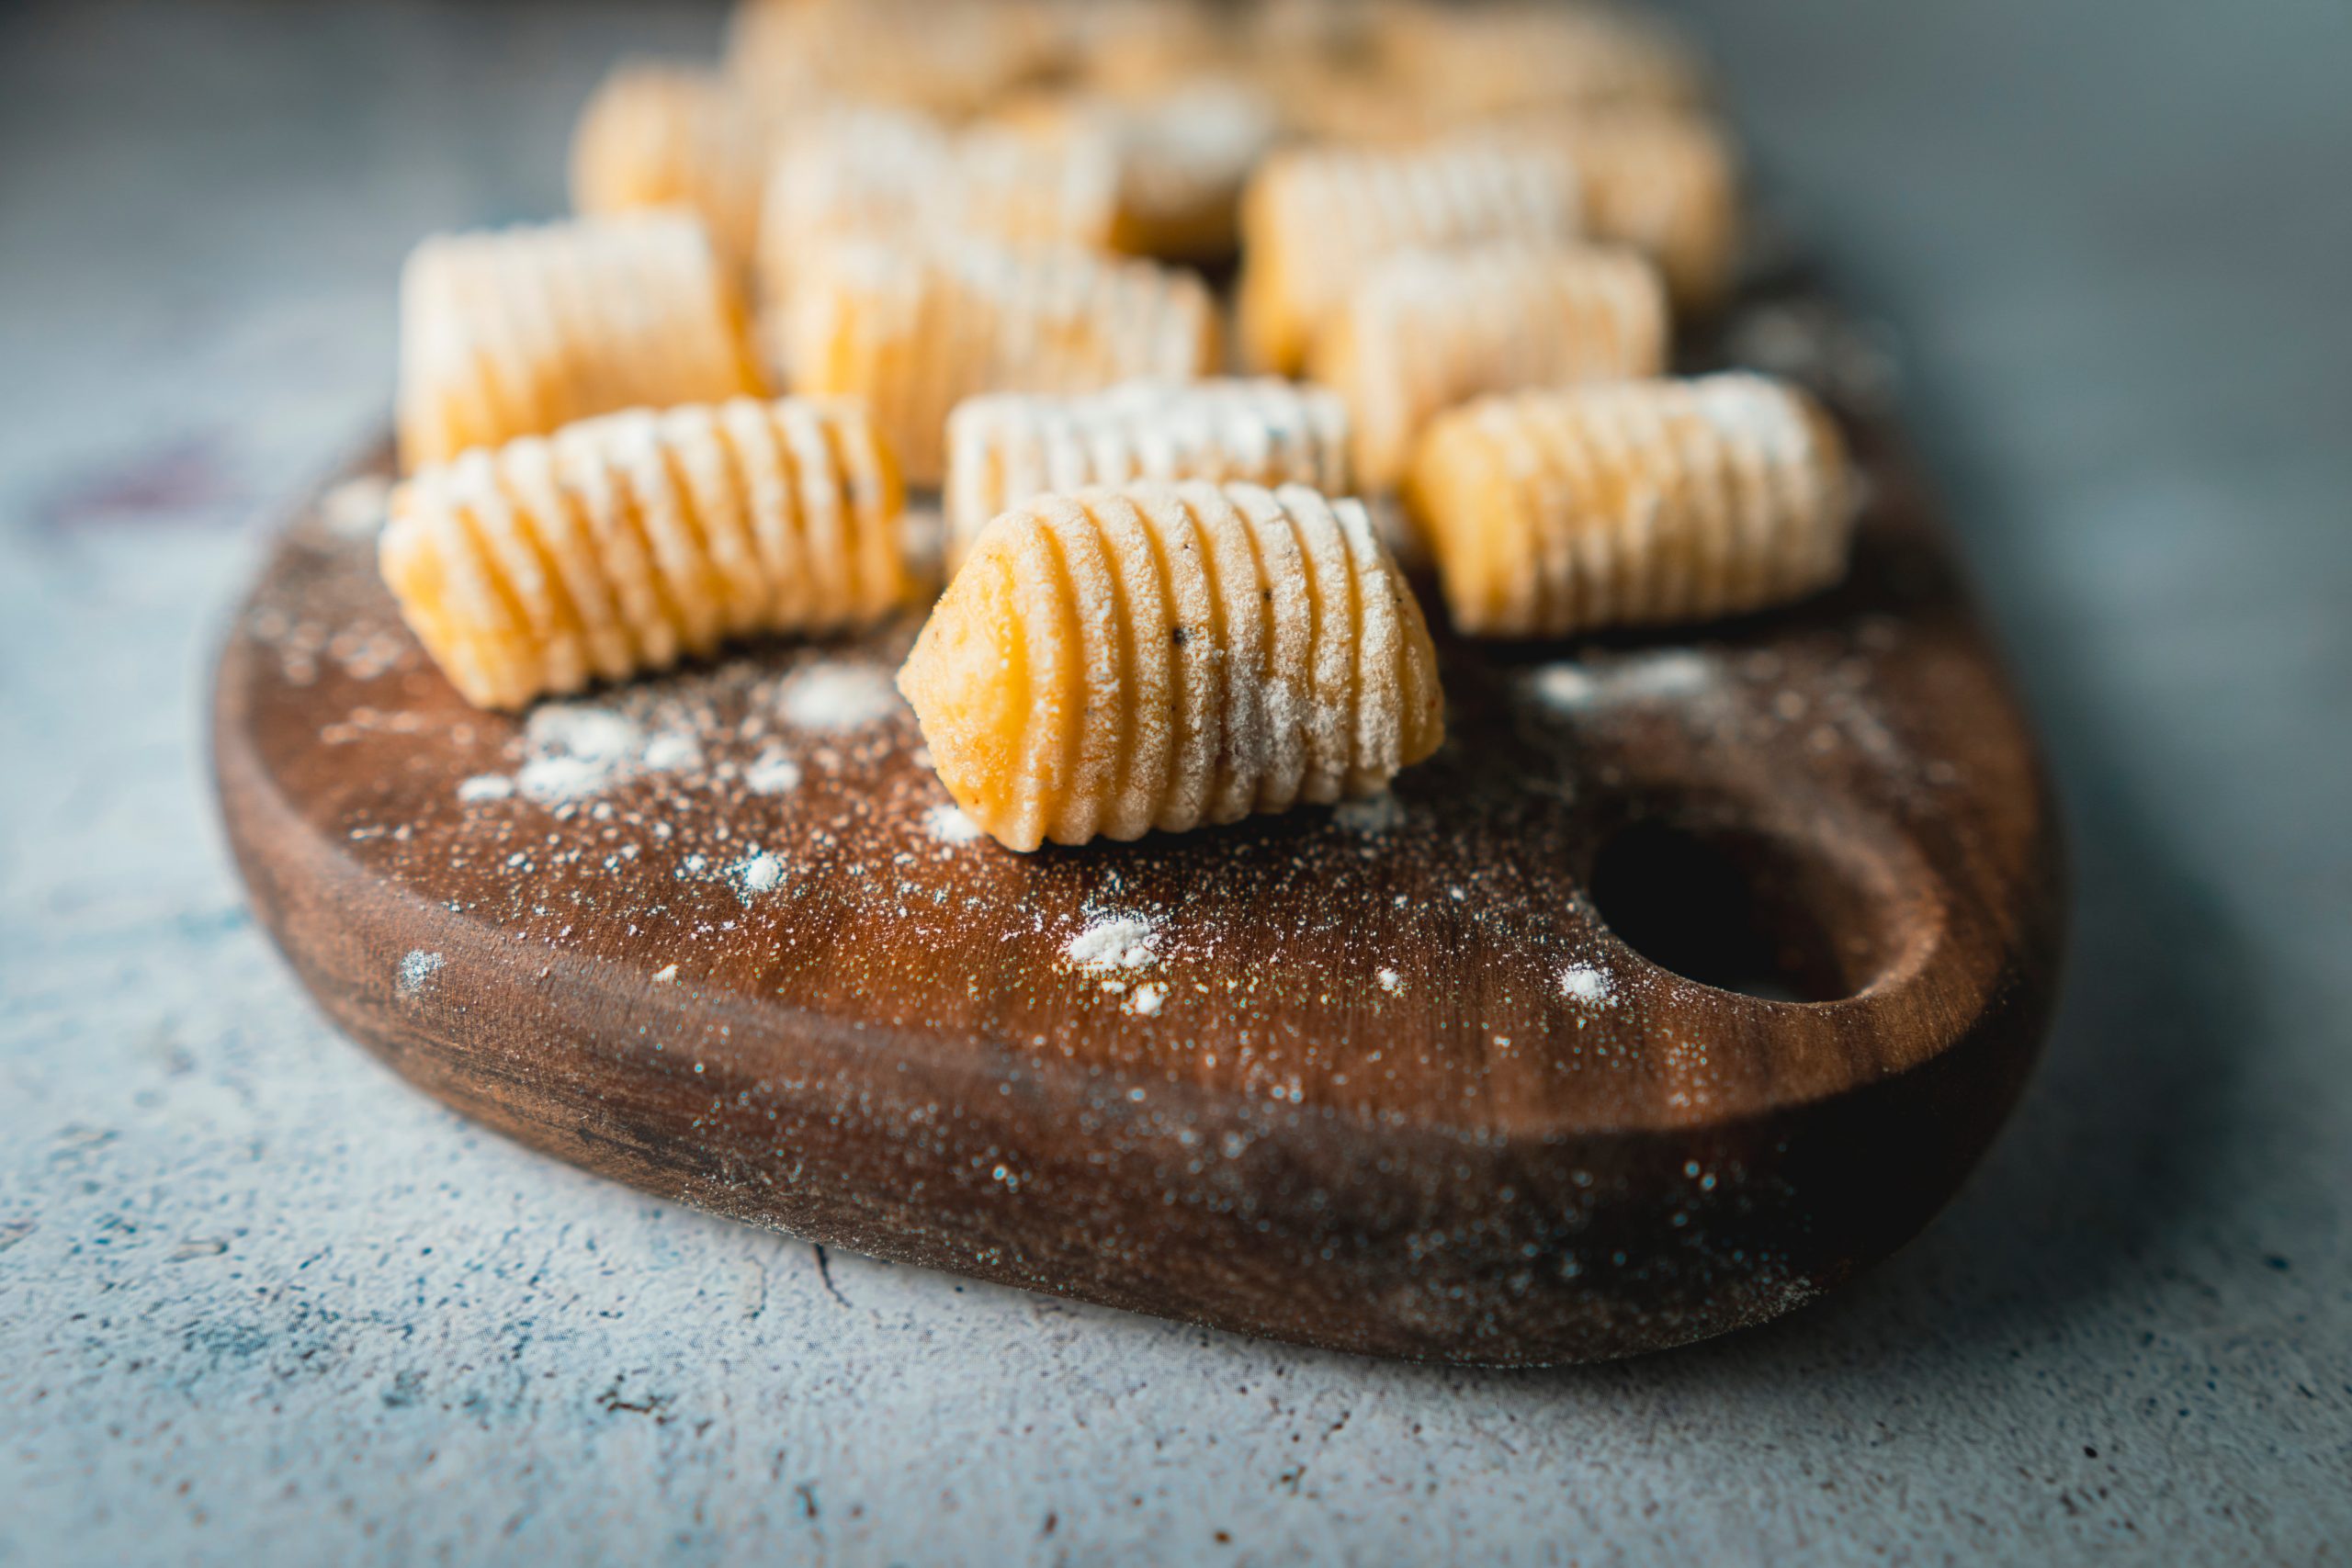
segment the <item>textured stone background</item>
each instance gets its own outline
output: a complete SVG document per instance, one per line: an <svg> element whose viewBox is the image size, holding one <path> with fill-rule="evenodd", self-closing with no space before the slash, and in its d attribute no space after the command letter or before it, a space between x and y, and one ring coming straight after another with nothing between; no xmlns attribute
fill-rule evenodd
<svg viewBox="0 0 2352 1568"><path fill-rule="evenodd" d="M1914 410L2053 744L2076 839L2081 911L2070 988L2047 1068L1986 1168L1931 1233L1855 1290L1767 1331L1645 1362L1529 1376L1429 1371L1259 1345L882 1266L678 1211L522 1154L413 1094L318 1022L244 915L212 823L198 723L210 648L273 512L375 425L390 396L394 267L420 231L548 210L571 107L621 47L707 48L712 14L663 8L52 5L0 12L0 1562L514 1560L1356 1561L2338 1560L2352 1538L2352 842L2341 813L2352 771L2352 15L2338 2L1716 0L1700 10L1784 200L1908 342Z"/></svg>

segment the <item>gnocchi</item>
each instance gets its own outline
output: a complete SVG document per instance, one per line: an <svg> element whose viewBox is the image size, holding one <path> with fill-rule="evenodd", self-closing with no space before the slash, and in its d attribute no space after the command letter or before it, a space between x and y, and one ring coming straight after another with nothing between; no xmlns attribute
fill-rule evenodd
<svg viewBox="0 0 2352 1568"><path fill-rule="evenodd" d="M1630 381L1491 397L1441 416L1419 443L1404 497L1436 560L1446 604L1457 629L1480 637L1557 637L1617 624L1694 621L1767 607L1827 586L1842 577L1860 491L1842 437L1826 411L1793 385L1739 372L1684 381Z"/></svg>
<svg viewBox="0 0 2352 1568"><path fill-rule="evenodd" d="M783 353L794 391L862 397L872 405L911 483L935 485L944 475L946 418L966 397L997 389L1076 393L1137 378L1192 380L1215 367L1217 323L1208 293L1193 275L1070 251L1023 251L982 245L888 245L854 242L818 249L789 301L782 325Z"/></svg>
<svg viewBox="0 0 2352 1568"><path fill-rule="evenodd" d="M826 631L876 619L905 601L911 586L900 555L901 483L870 416L856 404L741 399L720 404L624 412L568 425L548 438L529 436L428 469L396 489L379 550L381 573L419 639L467 701L482 707L518 709L538 696L669 666L736 637L775 631Z"/></svg>
<svg viewBox="0 0 2352 1568"><path fill-rule="evenodd" d="M1129 383L1105 391L1064 398L1008 392L972 399L956 408L947 424L948 468L944 495L949 563L959 560L984 525L1001 513L1038 494L1148 479L1241 480L1271 486L1295 481L1331 495L1347 492L1346 413L1333 394L1273 378L1187 383Z"/></svg>
<svg viewBox="0 0 2352 1568"><path fill-rule="evenodd" d="M700 222L680 214L639 213L427 239L411 254L401 279L398 424L401 462L411 472L473 448L549 432L578 420L627 408L717 400L764 391L741 312Z"/></svg>
<svg viewBox="0 0 2352 1568"><path fill-rule="evenodd" d="M1307 488L1188 482L1086 490L1035 499L991 522L936 606L899 677L942 780L968 818L1012 850L1184 829L1379 791L1400 769L1428 756L1442 740L1443 705L1431 644L1414 597L1356 502L1331 502Z"/></svg>
<svg viewBox="0 0 2352 1568"><path fill-rule="evenodd" d="M1354 472L1367 487L1392 488L1403 475L1416 434L1438 413L1481 393L1592 379L1657 376L1665 370L1669 327L1665 292L1654 266L1632 251L1596 247L1514 245L1399 254L1376 264L1358 284L1315 346L1309 373L1345 399L1352 420Z"/></svg>

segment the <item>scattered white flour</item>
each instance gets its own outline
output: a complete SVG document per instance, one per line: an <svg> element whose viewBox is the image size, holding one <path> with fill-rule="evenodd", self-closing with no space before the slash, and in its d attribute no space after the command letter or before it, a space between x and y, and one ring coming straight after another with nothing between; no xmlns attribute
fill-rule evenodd
<svg viewBox="0 0 2352 1568"><path fill-rule="evenodd" d="M699 745L692 736L680 732L669 732L655 737L645 746L642 756L643 766L651 771L671 773L693 771L701 768L704 759Z"/></svg>
<svg viewBox="0 0 2352 1568"><path fill-rule="evenodd" d="M365 539L378 534L386 519L391 489L390 481L381 476L368 475L347 480L328 491L321 502L320 517L329 531L340 538Z"/></svg>
<svg viewBox="0 0 2352 1568"><path fill-rule="evenodd" d="M742 775L745 786L754 794L771 795L788 793L798 787L802 778L801 770L781 748L768 748L752 763Z"/></svg>
<svg viewBox="0 0 2352 1568"><path fill-rule="evenodd" d="M1580 964L1568 966L1561 975L1561 987L1564 995L1571 1000L1603 1008L1615 1005L1615 994L1607 976L1596 968Z"/></svg>
<svg viewBox="0 0 2352 1568"><path fill-rule="evenodd" d="M462 781L457 788L457 797L463 804L474 804L501 800L511 797L515 792L514 780L503 774L485 773L469 777Z"/></svg>
<svg viewBox="0 0 2352 1568"><path fill-rule="evenodd" d="M1141 1016L1155 1016L1159 1013L1167 996L1167 987L1158 982L1145 982L1134 989L1126 1005L1129 1011Z"/></svg>
<svg viewBox="0 0 2352 1568"><path fill-rule="evenodd" d="M853 730L888 718L902 705L888 672L869 665L819 664L800 671L785 687L780 703L786 719L803 729L833 732Z"/></svg>
<svg viewBox="0 0 2352 1568"><path fill-rule="evenodd" d="M654 984L671 984L675 982L678 976L678 964L672 963L654 974L651 978Z"/></svg>
<svg viewBox="0 0 2352 1568"><path fill-rule="evenodd" d="M1100 916L1069 942L1065 952L1069 961L1084 972L1103 974L1120 970L1146 970L1157 964L1160 934L1151 920L1136 915Z"/></svg>
<svg viewBox="0 0 2352 1568"><path fill-rule="evenodd" d="M398 987L401 994L413 995L425 988L447 964L443 954L413 949L405 954L397 967Z"/></svg>
<svg viewBox="0 0 2352 1568"><path fill-rule="evenodd" d="M598 760L560 755L535 759L526 764L514 777L524 795L541 805L555 805L588 797L601 792L615 778L612 765Z"/></svg>
<svg viewBox="0 0 2352 1568"><path fill-rule="evenodd" d="M1690 650L1677 650L1635 657L1591 668L1564 661L1545 666L1530 676L1529 686L1537 700L1556 712L1571 713L1600 705L1691 697L1709 690L1716 683L1716 665L1708 656Z"/></svg>
<svg viewBox="0 0 2352 1568"><path fill-rule="evenodd" d="M1407 817L1405 807L1392 793L1385 791L1377 795L1342 801L1334 807L1331 818L1334 825L1347 831L1367 835L1384 834L1404 824Z"/></svg>
<svg viewBox="0 0 2352 1568"><path fill-rule="evenodd" d="M1375 978L1382 990L1393 994L1401 992L1403 984L1400 975L1394 968L1381 967L1376 972Z"/></svg>
<svg viewBox="0 0 2352 1568"><path fill-rule="evenodd" d="M594 795L628 776L645 737L638 726L617 713L584 705L552 704L534 710L525 728L525 739L535 754L515 775L515 783L526 796L542 805L556 805Z"/></svg>
<svg viewBox="0 0 2352 1568"><path fill-rule="evenodd" d="M951 802L932 807L926 813L924 819L925 827L933 838L946 843L963 843L971 841L981 836L982 829L956 806Z"/></svg>
<svg viewBox="0 0 2352 1568"><path fill-rule="evenodd" d="M526 742L540 752L616 763L628 757L643 741L642 732L635 723L612 710L579 704L549 704L534 710L526 724Z"/></svg>
<svg viewBox="0 0 2352 1568"><path fill-rule="evenodd" d="M746 897L773 891L782 881L785 869L783 862L773 853L755 851L729 868L728 875L741 896Z"/></svg>

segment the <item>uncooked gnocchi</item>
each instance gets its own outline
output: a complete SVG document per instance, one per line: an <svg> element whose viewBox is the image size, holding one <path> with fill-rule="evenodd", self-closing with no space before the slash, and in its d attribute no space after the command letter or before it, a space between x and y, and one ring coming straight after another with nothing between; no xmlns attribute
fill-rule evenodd
<svg viewBox="0 0 2352 1568"><path fill-rule="evenodd" d="M1208 263L1230 257L1238 243L1238 200L1250 173L1274 143L1283 125L1269 96L1238 78L1203 74L1130 92L1042 93L1009 107L1000 118L1008 127L1048 145L1101 145L1111 150L1117 170L1115 214L1109 239L1112 248L1129 254Z"/></svg>
<svg viewBox="0 0 2352 1568"><path fill-rule="evenodd" d="M1409 459L1414 438L1435 414L1480 394L1593 379L1657 377L1666 367L1669 326L1664 289L1654 266L1633 251L1592 246L1517 244L1398 254L1377 263L1360 281L1316 343L1309 373L1343 397L1352 421L1354 468L1360 483L1380 489L1396 485Z"/></svg>
<svg viewBox="0 0 2352 1568"><path fill-rule="evenodd" d="M783 353L794 391L861 397L869 402L912 483L935 485L944 473L944 428L950 411L965 398L991 390L1090 391L1133 379L1192 380L1215 367L1216 317L1204 286L1193 275L1074 252L1029 252L979 245L888 245L852 243L816 249L786 308Z"/></svg>
<svg viewBox="0 0 2352 1568"><path fill-rule="evenodd" d="M944 495L950 564L959 560L982 528L1000 513L1040 494L1148 479L1242 481L1270 486L1298 482L1330 495L1349 492L1345 411L1333 394L1273 378L1133 384L1069 398L1003 392L968 400L955 410L948 423L948 468Z"/></svg>
<svg viewBox="0 0 2352 1568"><path fill-rule="evenodd" d="M1457 629L1484 637L1555 637L1616 624L1695 621L1775 605L1828 585L1843 576L1859 491L1841 435L1826 412L1795 387L1750 374L1724 374L1693 380L1623 382L1488 398L1440 417L1419 444L1405 499L1436 560L1447 606Z"/></svg>
<svg viewBox="0 0 2352 1568"><path fill-rule="evenodd" d="M609 73L583 110L571 146L571 188L574 211L592 218L661 208L683 208L701 218L732 279L746 280L754 254L772 136L763 118L730 84L714 73L662 65L625 65Z"/></svg>
<svg viewBox="0 0 2352 1568"><path fill-rule="evenodd" d="M1072 46L1066 22L1048 0L747 0L737 8L728 41L729 72L763 102L792 105L820 98L903 106L952 118L978 114L1008 92L1067 73Z"/></svg>
<svg viewBox="0 0 2352 1568"><path fill-rule="evenodd" d="M1356 502L1331 502L1311 490L1192 482L1091 490L1036 499L990 524L931 615L899 676L942 781L972 820L1012 850L1192 828L1380 790L1400 769L1430 754L1442 739L1443 708L1432 649L1415 599Z"/></svg>
<svg viewBox="0 0 2352 1568"><path fill-rule="evenodd" d="M1622 108L1603 111L1556 111L1515 119L1488 133L1503 145L1548 149L1566 157L1580 177L1586 219L1593 237L1636 247L1658 263L1677 307L1692 312L1712 309L1729 293L1738 264L1743 232L1739 162L1732 141L1714 121L1697 115L1656 109Z"/></svg>
<svg viewBox="0 0 2352 1568"><path fill-rule="evenodd" d="M764 392L741 314L700 222L683 214L642 213L427 239L409 257L401 279L399 445L403 468L413 471L472 448L550 432L573 421L628 408L718 400Z"/></svg>
<svg viewBox="0 0 2352 1568"><path fill-rule="evenodd" d="M1276 153L1259 167L1243 197L1244 260L1238 300L1241 342L1254 367L1295 375L1306 363L1315 335L1367 267L1396 251L1494 241L1553 241L1576 237L1581 223L1575 173L1559 155L1536 148L1479 144L1392 152L1346 148L1314 148Z"/></svg>
<svg viewBox="0 0 2352 1568"><path fill-rule="evenodd" d="M1110 247L1117 211L1118 167L1112 143L1102 134L1074 135L1049 141L995 126L952 132L920 115L866 108L815 115L786 136L771 178L760 246L763 290L770 299L788 299L809 253L842 239L951 243L966 236L1023 246Z"/></svg>
<svg viewBox="0 0 2352 1568"><path fill-rule="evenodd" d="M517 709L537 696L665 667L737 637L775 631L828 631L876 619L910 597L900 550L901 485L868 413L854 403L740 399L718 405L624 412L566 426L549 438L526 437L423 472L396 490L379 547L380 569L412 628L462 695L478 706Z"/></svg>

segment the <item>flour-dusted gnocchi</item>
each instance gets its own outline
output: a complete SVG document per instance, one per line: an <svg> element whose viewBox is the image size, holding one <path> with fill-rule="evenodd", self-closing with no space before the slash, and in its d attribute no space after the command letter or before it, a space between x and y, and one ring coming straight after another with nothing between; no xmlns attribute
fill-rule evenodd
<svg viewBox="0 0 2352 1568"><path fill-rule="evenodd" d="M1389 0L1388 4L1365 8L1377 22L1372 50L1385 79L1413 88L1412 96L1438 107L1453 124L1536 107L1656 107L1684 108L1704 102L1709 91L1705 73L1680 38L1654 20L1618 6L1544 0L1495 0L1473 5Z"/></svg>
<svg viewBox="0 0 2352 1568"><path fill-rule="evenodd" d="M1795 387L1751 374L1725 374L1691 380L1624 382L1491 397L1441 416L1421 439L1408 479L1406 503L1436 559L1448 609L1458 630L1487 637L1554 637L1616 624L1693 621L1766 607L1826 586L1843 576L1859 491L1841 434L1826 412Z"/></svg>
<svg viewBox="0 0 2352 1568"><path fill-rule="evenodd" d="M1554 111L1517 118L1482 133L1501 145L1551 150L1567 159L1580 177L1587 222L1594 238L1635 246L1659 265L1679 309L1701 312L1718 305L1730 291L1738 265L1744 231L1739 160L1734 141L1717 122L1698 114L1624 107L1617 109Z"/></svg>
<svg viewBox="0 0 2352 1568"><path fill-rule="evenodd" d="M379 549L381 570L411 627L461 694L478 706L517 709L539 695L664 667L740 636L779 631L828 631L876 619L910 597L900 550L901 483L870 416L855 403L739 399L717 405L623 412L568 425L549 438L526 437L425 470L397 489Z"/></svg>
<svg viewBox="0 0 2352 1568"><path fill-rule="evenodd" d="M1009 106L999 118L1003 124L1047 145L1098 145L1109 148L1116 164L1116 204L1110 243L1119 252L1173 260L1213 262L1229 257L1238 246L1239 197L1250 172L1273 145L1283 126L1270 95L1237 76L1204 73L1129 90L1038 94Z"/></svg>
<svg viewBox="0 0 2352 1568"><path fill-rule="evenodd" d="M764 102L806 103L819 98L901 106L955 118L981 113L1007 92L1065 74L1072 64L1073 40L1068 21L1051 0L744 0L736 9L728 41L729 73Z"/></svg>
<svg viewBox="0 0 2352 1568"><path fill-rule="evenodd" d="M944 495L950 563L959 560L984 526L998 514L1037 495L1148 479L1243 481L1272 487L1295 482L1332 495L1350 491L1346 451L1347 415L1337 396L1273 378L1174 383L1139 382L1069 397L1000 392L969 400L955 409L948 423L948 471Z"/></svg>
<svg viewBox="0 0 2352 1568"><path fill-rule="evenodd" d="M1315 344L1309 373L1342 396L1351 416L1353 465L1360 483L1388 488L1401 479L1417 434L1439 412L1480 394L1593 379L1654 377L1665 370L1669 329L1665 292L1655 267L1631 250L1566 244L1519 244L1399 253L1378 262L1362 277Z"/></svg>
<svg viewBox="0 0 2352 1568"><path fill-rule="evenodd" d="M1253 366L1283 374L1297 374L1306 365L1316 335L1366 268L1395 252L1494 241L1548 241L1574 238L1582 225L1574 169L1546 149L1480 143L1397 151L1324 147L1277 152L1260 166L1244 195L1242 217L1245 258L1238 296L1240 339Z"/></svg>
<svg viewBox="0 0 2352 1568"><path fill-rule="evenodd" d="M1016 245L1107 250L1113 238L1118 200L1118 164L1108 138L1092 132L1045 140L994 125L954 131L917 114L865 107L812 115L786 134L770 181L760 244L763 291L772 300L789 298L806 257L827 243L851 239L909 243L984 239Z"/></svg>
<svg viewBox="0 0 2352 1568"><path fill-rule="evenodd" d="M1191 482L1089 490L1036 499L1001 516L986 529L933 613L899 677L941 778L967 817L1014 850L1178 829L1377 791L1402 768L1428 756L1442 740L1443 706L1431 645L1415 598L1354 501L1330 502L1312 490Z"/></svg>
<svg viewBox="0 0 2352 1568"><path fill-rule="evenodd" d="M912 483L935 485L944 473L944 426L950 411L965 398L995 389L1076 393L1135 379L1190 380L1215 368L1216 321L1205 287L1192 274L1069 251L1022 251L982 245L889 245L854 242L818 248L806 264L783 320L784 356L795 391L856 396L868 400Z"/></svg>
<svg viewBox="0 0 2352 1568"><path fill-rule="evenodd" d="M764 391L743 317L700 222L683 214L642 213L427 239L411 254L401 278L399 442L402 465L410 470L607 412L729 399Z"/></svg>
<svg viewBox="0 0 2352 1568"><path fill-rule="evenodd" d="M773 135L765 119L734 86L715 73L681 66L630 64L616 68L605 79L583 110L571 142L570 175L573 209L583 216L599 217L654 209L682 208L700 217L732 278L746 279L753 255Z"/></svg>

